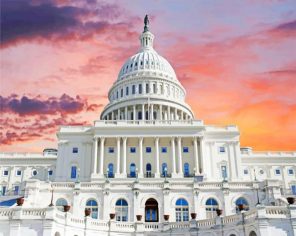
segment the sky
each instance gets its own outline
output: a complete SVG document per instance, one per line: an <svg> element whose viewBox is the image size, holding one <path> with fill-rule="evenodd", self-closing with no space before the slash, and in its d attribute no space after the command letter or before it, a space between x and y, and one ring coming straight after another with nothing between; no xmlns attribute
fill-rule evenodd
<svg viewBox="0 0 296 236"><path fill-rule="evenodd" d="M178 78L187 91L186 100L193 110L196 119L202 119L208 125L225 125L234 124L238 126L241 134L241 146L249 146L256 150L285 151L296 150L296 0L243 0L239 1L215 0L184 1L174 0L123 0L119 1L45 0L2 0L1 7L0 110L0 151L11 152L39 152L48 147L57 148L56 133L60 125L92 125L108 102L107 94L125 61L140 49L139 36L143 30L143 19L146 13L150 18L150 31L155 35L154 46L157 52L168 60L175 70Z"/></svg>

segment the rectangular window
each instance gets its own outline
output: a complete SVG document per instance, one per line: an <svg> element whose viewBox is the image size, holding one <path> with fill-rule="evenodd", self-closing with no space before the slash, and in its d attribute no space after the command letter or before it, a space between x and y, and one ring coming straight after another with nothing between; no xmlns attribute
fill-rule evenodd
<svg viewBox="0 0 296 236"><path fill-rule="evenodd" d="M146 153L151 153L151 149L152 151L151 147L146 147Z"/></svg>
<svg viewBox="0 0 296 236"><path fill-rule="evenodd" d="M132 88L132 94L135 94L135 85L133 85Z"/></svg>
<svg viewBox="0 0 296 236"><path fill-rule="evenodd" d="M136 148L134 147L130 147L130 153L136 153Z"/></svg>
<svg viewBox="0 0 296 236"><path fill-rule="evenodd" d="M221 174L223 179L226 179L227 177L227 167L225 166L221 166Z"/></svg>
<svg viewBox="0 0 296 236"><path fill-rule="evenodd" d="M142 84L139 84L139 94L142 94Z"/></svg>
<svg viewBox="0 0 296 236"><path fill-rule="evenodd" d="M19 186L14 186L14 195L18 195L19 193Z"/></svg>
<svg viewBox="0 0 296 236"><path fill-rule="evenodd" d="M116 97L118 100L119 95L117 90Z"/></svg>
<svg viewBox="0 0 296 236"><path fill-rule="evenodd" d="M4 170L3 172L3 176L8 176L9 171L8 170Z"/></svg>
<svg viewBox="0 0 296 236"><path fill-rule="evenodd" d="M293 175L294 174L294 170L292 169L288 169L288 175Z"/></svg>
<svg viewBox="0 0 296 236"><path fill-rule="evenodd" d="M162 147L161 150L162 153L167 153L167 147Z"/></svg>
<svg viewBox="0 0 296 236"><path fill-rule="evenodd" d="M147 82L146 87L146 93L149 93L149 84Z"/></svg>
<svg viewBox="0 0 296 236"><path fill-rule="evenodd" d="M153 93L156 93L156 84L153 84Z"/></svg>
<svg viewBox="0 0 296 236"><path fill-rule="evenodd" d="M52 176L53 172L52 170L49 170L48 173L49 176Z"/></svg>
<svg viewBox="0 0 296 236"><path fill-rule="evenodd" d="M183 153L188 153L189 152L189 148L187 147L183 147Z"/></svg>
<svg viewBox="0 0 296 236"><path fill-rule="evenodd" d="M114 153L114 147L109 147L108 150L109 153Z"/></svg>
<svg viewBox="0 0 296 236"><path fill-rule="evenodd" d="M221 153L225 153L225 148L226 147L222 146L220 147L219 148L219 152Z"/></svg>
<svg viewBox="0 0 296 236"><path fill-rule="evenodd" d="M123 89L121 89L121 97L123 97Z"/></svg>
<svg viewBox="0 0 296 236"><path fill-rule="evenodd" d="M246 168L244 171L245 176L246 175L248 175L248 170Z"/></svg>
<svg viewBox="0 0 296 236"><path fill-rule="evenodd" d="M17 170L16 172L16 176L21 176L22 172L21 170Z"/></svg>
<svg viewBox="0 0 296 236"><path fill-rule="evenodd" d="M280 175L281 174L280 169L276 169L275 172L276 175Z"/></svg>
<svg viewBox="0 0 296 236"><path fill-rule="evenodd" d="M293 196L294 195L296 195L296 185L292 185L291 188Z"/></svg>
<svg viewBox="0 0 296 236"><path fill-rule="evenodd" d="M77 170L76 166L72 166L71 169L71 179L75 179L76 177L76 170Z"/></svg>
<svg viewBox="0 0 296 236"><path fill-rule="evenodd" d="M126 95L129 95L129 87L126 87Z"/></svg>
<svg viewBox="0 0 296 236"><path fill-rule="evenodd" d="M5 196L6 192L6 186L2 186L2 196Z"/></svg>
<svg viewBox="0 0 296 236"><path fill-rule="evenodd" d="M73 147L72 152L73 153L78 153L78 148L77 147Z"/></svg>

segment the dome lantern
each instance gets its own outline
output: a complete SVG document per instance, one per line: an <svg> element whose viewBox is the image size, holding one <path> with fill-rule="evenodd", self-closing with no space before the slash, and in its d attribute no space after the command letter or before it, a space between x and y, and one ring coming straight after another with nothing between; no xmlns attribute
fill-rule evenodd
<svg viewBox="0 0 296 236"><path fill-rule="evenodd" d="M147 14L144 19L144 30L142 34L140 36L140 40L142 48L142 50L146 50L153 49L153 44L154 36L149 30L149 19Z"/></svg>

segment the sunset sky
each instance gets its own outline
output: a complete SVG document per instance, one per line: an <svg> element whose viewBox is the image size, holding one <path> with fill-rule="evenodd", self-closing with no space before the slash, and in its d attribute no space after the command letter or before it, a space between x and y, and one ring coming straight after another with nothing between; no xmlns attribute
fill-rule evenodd
<svg viewBox="0 0 296 236"><path fill-rule="evenodd" d="M185 1L143 0L139 1L125 0L116 1L46 0L3 0L1 4L1 69L0 90L1 126L0 135L1 151L18 152L31 152L41 151L46 147L57 147L56 133L60 125L91 125L99 116L104 106L108 103L107 94L125 60L139 50L139 36L143 29L143 19L146 13L150 16L150 30L155 36L154 45L159 54L165 57L173 66L179 79L187 91L187 101L191 106L195 114L195 118L204 120L205 124L214 125L238 124L241 134L241 146L251 146L256 150L296 150L296 0L261 0L229 1L215 0Z"/></svg>

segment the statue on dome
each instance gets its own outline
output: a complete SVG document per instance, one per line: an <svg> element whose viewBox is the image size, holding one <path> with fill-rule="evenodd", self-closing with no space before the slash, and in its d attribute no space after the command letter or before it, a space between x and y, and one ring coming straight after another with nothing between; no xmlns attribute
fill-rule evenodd
<svg viewBox="0 0 296 236"><path fill-rule="evenodd" d="M147 14L146 13L144 20L144 32L150 31L149 30L149 19Z"/></svg>

